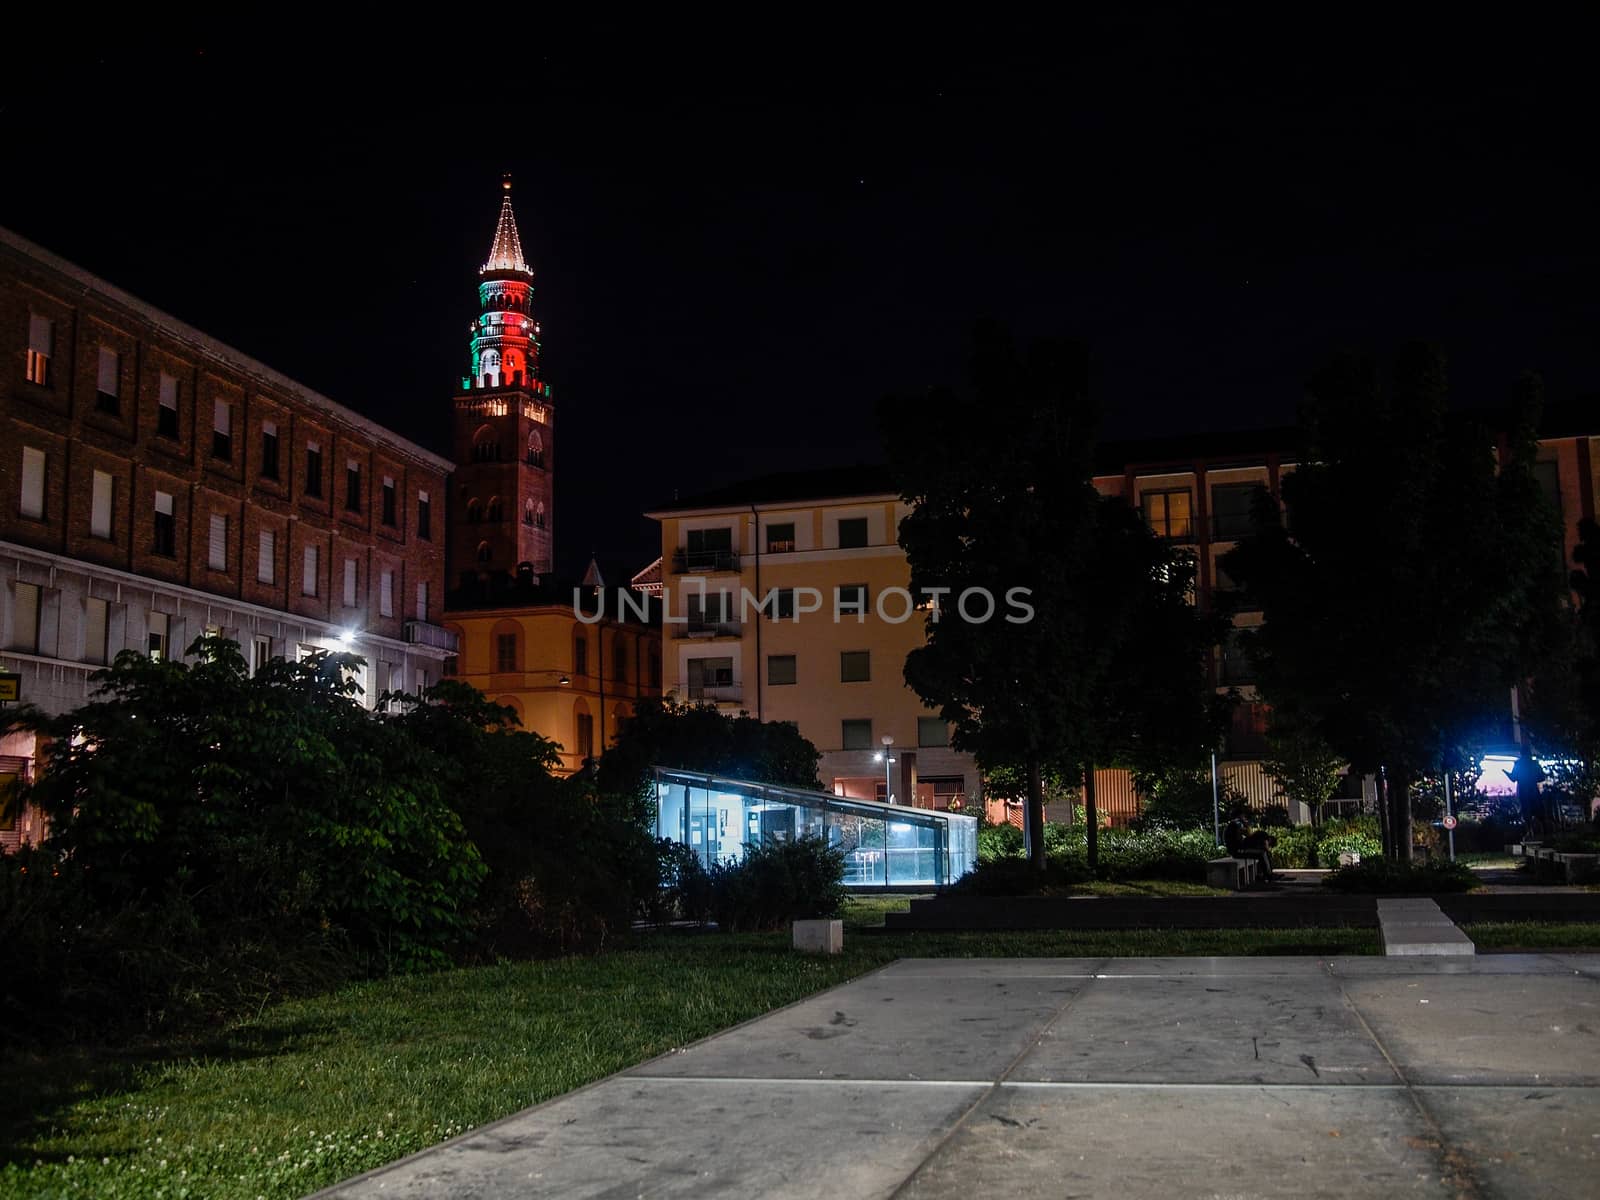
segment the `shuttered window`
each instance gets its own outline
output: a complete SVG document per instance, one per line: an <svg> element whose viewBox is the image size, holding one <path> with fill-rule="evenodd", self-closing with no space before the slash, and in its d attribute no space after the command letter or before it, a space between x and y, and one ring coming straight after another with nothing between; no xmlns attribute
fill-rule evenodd
<svg viewBox="0 0 1600 1200"><path fill-rule="evenodd" d="M308 596L317 596L317 591L319 568L318 546L306 546L303 551L302 594Z"/></svg>
<svg viewBox="0 0 1600 1200"><path fill-rule="evenodd" d="M112 535L114 504L114 477L108 473L94 470L92 480L90 530L92 536L109 539Z"/></svg>
<svg viewBox="0 0 1600 1200"><path fill-rule="evenodd" d="M22 516L42 520L45 513L45 476L46 456L43 450L24 446L22 450L22 474L19 510Z"/></svg>
<svg viewBox="0 0 1600 1200"><path fill-rule="evenodd" d="M343 575L343 602L346 607L354 607L357 602L357 560L348 557L344 562Z"/></svg>
<svg viewBox="0 0 1600 1200"><path fill-rule="evenodd" d="M259 533L258 546L258 561L257 578L259 582L270 584L275 581L275 534L271 531L264 530Z"/></svg>
<svg viewBox="0 0 1600 1200"><path fill-rule="evenodd" d="M380 575L380 615L391 618L394 614L393 605L393 572L385 570Z"/></svg>
<svg viewBox="0 0 1600 1200"><path fill-rule="evenodd" d="M223 571L227 569L227 532L228 520L225 514L211 514L209 521L208 565L213 570Z"/></svg>

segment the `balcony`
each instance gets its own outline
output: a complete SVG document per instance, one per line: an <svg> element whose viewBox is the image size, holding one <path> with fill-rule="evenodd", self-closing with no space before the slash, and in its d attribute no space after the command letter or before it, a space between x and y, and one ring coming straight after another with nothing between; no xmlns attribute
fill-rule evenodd
<svg viewBox="0 0 1600 1200"><path fill-rule="evenodd" d="M685 689L690 702L727 703L740 703L742 699L742 685L736 682L723 683L688 684Z"/></svg>
<svg viewBox="0 0 1600 1200"><path fill-rule="evenodd" d="M452 631L425 621L409 620L404 623L404 639L407 643L425 646L455 654L459 652L459 639L457 634Z"/></svg>
<svg viewBox="0 0 1600 1200"><path fill-rule="evenodd" d="M673 636L679 638L711 639L726 637L736 638L742 636L742 623L737 620L716 621L697 618L691 614L685 624L672 624Z"/></svg>
<svg viewBox="0 0 1600 1200"><path fill-rule="evenodd" d="M674 551L672 562L673 574L697 574L723 572L738 572L740 568L739 552L730 549L690 550L681 548Z"/></svg>

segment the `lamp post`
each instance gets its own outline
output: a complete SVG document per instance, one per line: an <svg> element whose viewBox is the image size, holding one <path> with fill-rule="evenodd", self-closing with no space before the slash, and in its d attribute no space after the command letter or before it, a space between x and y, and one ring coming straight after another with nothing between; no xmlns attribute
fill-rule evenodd
<svg viewBox="0 0 1600 1200"><path fill-rule="evenodd" d="M892 787L892 766L896 761L892 754L891 749L894 740L891 735L885 734L880 739L884 749L874 756L885 764L886 801L891 804L895 803Z"/></svg>

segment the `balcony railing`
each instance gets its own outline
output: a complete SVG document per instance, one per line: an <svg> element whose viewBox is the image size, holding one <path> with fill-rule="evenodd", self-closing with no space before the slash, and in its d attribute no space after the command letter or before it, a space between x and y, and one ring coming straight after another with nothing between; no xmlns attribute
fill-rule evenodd
<svg viewBox="0 0 1600 1200"><path fill-rule="evenodd" d="M706 620L690 616L686 624L675 624L670 627L675 631L674 636L682 638L740 637L742 632L742 623L737 620L718 621Z"/></svg>
<svg viewBox="0 0 1600 1200"><path fill-rule="evenodd" d="M455 632L425 621L409 620L404 623L404 639L407 643L421 645L446 651L452 654L459 653L459 638Z"/></svg>
<svg viewBox="0 0 1600 1200"><path fill-rule="evenodd" d="M675 574L716 572L736 572L740 570L739 552L729 549L701 550L689 550L680 548L673 553L672 569Z"/></svg>
<svg viewBox="0 0 1600 1200"><path fill-rule="evenodd" d="M720 703L739 703L742 698L742 687L738 682L715 684L689 684L686 689L690 701L702 701Z"/></svg>

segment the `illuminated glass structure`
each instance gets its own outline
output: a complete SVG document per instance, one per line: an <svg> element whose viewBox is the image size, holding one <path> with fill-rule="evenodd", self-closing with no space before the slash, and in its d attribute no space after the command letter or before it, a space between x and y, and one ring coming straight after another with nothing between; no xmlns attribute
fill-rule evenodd
<svg viewBox="0 0 1600 1200"><path fill-rule="evenodd" d="M809 836L822 838L845 854L845 885L852 890L942 888L970 871L976 864L978 820L973 816L848 798L828 793L728 779L672 769L655 768L656 835L691 846L703 864L738 862L747 844Z"/></svg>

